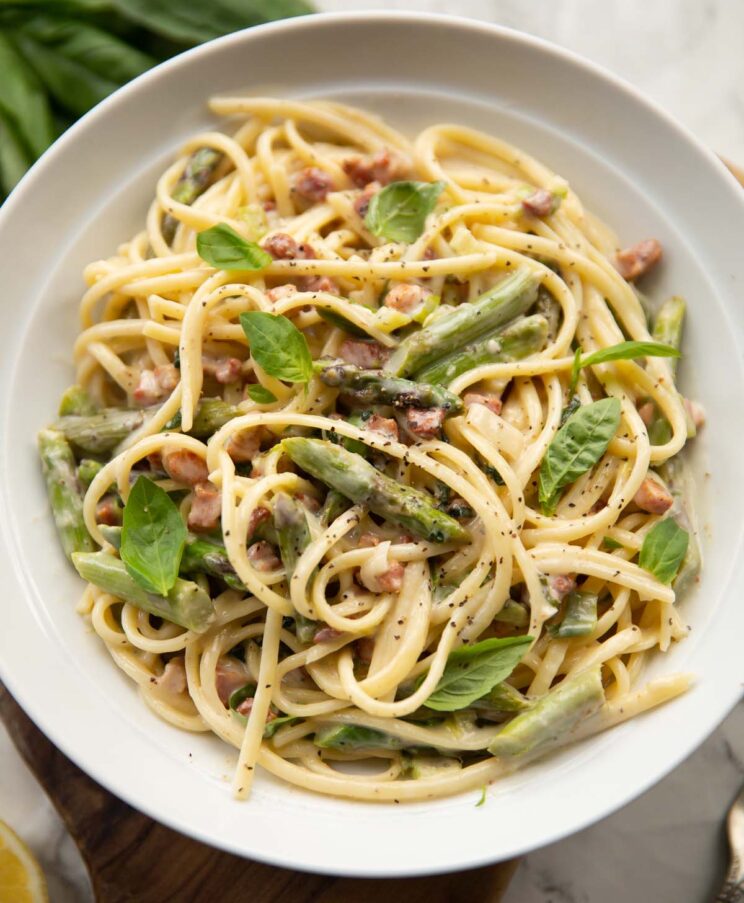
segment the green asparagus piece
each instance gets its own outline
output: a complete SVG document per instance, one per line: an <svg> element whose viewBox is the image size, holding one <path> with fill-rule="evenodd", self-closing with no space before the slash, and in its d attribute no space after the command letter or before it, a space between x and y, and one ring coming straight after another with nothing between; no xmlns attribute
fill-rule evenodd
<svg viewBox="0 0 744 903"><path fill-rule="evenodd" d="M179 570L181 574L189 576L193 574L201 573L220 579L231 588L241 591L246 590L230 562L224 545L216 541L203 539L189 533L184 549ZM103 537L116 549L120 549L121 539L121 526L98 525Z"/></svg>
<svg viewBox="0 0 744 903"><path fill-rule="evenodd" d="M77 468L77 475L80 482L86 490L100 471L104 465L100 462L96 460L88 458L83 458Z"/></svg>
<svg viewBox="0 0 744 903"><path fill-rule="evenodd" d="M349 751L356 751L380 749L397 750L406 746L399 738L374 729L358 725L334 724L319 728L316 732L314 740L316 745L322 748Z"/></svg>
<svg viewBox="0 0 744 903"><path fill-rule="evenodd" d="M220 153L212 148L204 147L194 152L188 160L183 173L176 184L172 192L173 199L181 204L191 205L207 188L222 157ZM167 213L163 218L162 225L162 233L166 243L171 244L180 221Z"/></svg>
<svg viewBox="0 0 744 903"><path fill-rule="evenodd" d="M274 507L274 524L277 534L281 558L285 568L287 579L292 577L298 560L311 541L311 537L304 506L299 502L285 493L281 492L275 496Z"/></svg>
<svg viewBox="0 0 744 903"><path fill-rule="evenodd" d="M527 625L530 619L526 608L521 604L509 598L494 619L497 622L510 624L517 627L522 627Z"/></svg>
<svg viewBox="0 0 744 903"><path fill-rule="evenodd" d="M702 563L702 551L698 533L698 526L692 500L693 496L692 478L683 455L677 455L668 460L657 469L659 474L674 498L674 504L670 512L680 526L688 532L689 540L686 554L672 585L676 593L683 591L698 577Z"/></svg>
<svg viewBox="0 0 744 903"><path fill-rule="evenodd" d="M242 591L247 591L230 561L225 548L220 542L189 536L186 543L180 566L180 573L188 575L200 573L221 579L230 588Z"/></svg>
<svg viewBox="0 0 744 903"><path fill-rule="evenodd" d="M533 752L562 737L574 729L578 723L596 712L605 700L600 668L598 667L581 673L574 677L565 679L554 689L536 701L530 709L518 715L504 727L488 747L489 752L495 756L515 756Z"/></svg>
<svg viewBox="0 0 744 903"><path fill-rule="evenodd" d="M58 413L59 417L73 415L88 416L96 413L97 408L91 399L87 391L79 385L72 385L63 393L60 403Z"/></svg>
<svg viewBox="0 0 744 903"><path fill-rule="evenodd" d="M673 296L662 304L655 317L652 333L654 340L670 345L676 349L680 349L686 309L686 302L680 296ZM652 445L663 445L670 441L672 436L671 426L662 414L657 410L648 429L649 438ZM676 372L678 359L670 358L668 360L673 376ZM695 434L694 425L690 422L688 429L688 436L692 438Z"/></svg>
<svg viewBox="0 0 744 903"><path fill-rule="evenodd" d="M670 345L678 350L680 349L686 308L686 303L684 299L678 296L673 296L662 304L655 318L652 335L655 341ZM668 362L674 375L676 370L678 358L670 358Z"/></svg>
<svg viewBox="0 0 744 903"><path fill-rule="evenodd" d="M351 505L349 499L341 493L331 488L327 494L323 507L320 513L321 523L327 526L347 510Z"/></svg>
<svg viewBox="0 0 744 903"><path fill-rule="evenodd" d="M531 707L531 703L523 694L506 682L500 682L487 695L470 703L470 708L475 709L481 717L510 714L525 711Z"/></svg>
<svg viewBox="0 0 744 903"><path fill-rule="evenodd" d="M522 359L542 349L547 343L549 328L547 320L542 315L534 315L518 320L505 328L495 330L466 346L437 360L417 373L415 378L421 382L435 384L447 384L463 373L483 364L504 362Z"/></svg>
<svg viewBox="0 0 744 903"><path fill-rule="evenodd" d="M554 637L565 638L589 636L594 630L597 624L597 613L598 595L590 593L577 591L571 591L565 599L565 610L560 624L551 629L550 632Z"/></svg>
<svg viewBox="0 0 744 903"><path fill-rule="evenodd" d="M197 438L205 438L212 435L229 421L242 413L239 408L218 398L204 398L199 403L194 417L193 424L190 434Z"/></svg>
<svg viewBox="0 0 744 903"><path fill-rule="evenodd" d="M391 405L397 408L441 408L451 415L460 412L463 406L459 397L440 387L389 376L384 371L374 370L364 370L340 360L327 366L319 374L322 382L331 387L339 389L342 395L356 405L364 407L377 404Z"/></svg>
<svg viewBox="0 0 744 903"><path fill-rule="evenodd" d="M293 461L310 474L357 503L365 504L373 512L432 542L467 541L469 533L453 518L436 508L433 498L429 494L399 483L380 472L360 456L328 441L297 437L283 440L283 449Z"/></svg>
<svg viewBox="0 0 744 903"><path fill-rule="evenodd" d="M535 306L535 313L540 314L545 317L548 325L548 335L551 341L557 336L562 318L562 309L559 303L554 297L542 284L538 290L537 300Z"/></svg>
<svg viewBox="0 0 744 903"><path fill-rule="evenodd" d="M212 602L207 593L195 583L178 578L166 597L145 591L130 575L121 560L105 552L78 553L72 554L72 561L81 577L105 591L143 610L198 633L206 631L214 619L215 614Z"/></svg>
<svg viewBox="0 0 744 903"><path fill-rule="evenodd" d="M114 408L108 408L89 416L76 415L62 416L51 428L62 432L69 443L84 453L98 455L110 452L127 436L144 422L145 414L143 410L130 410Z"/></svg>
<svg viewBox="0 0 744 903"><path fill-rule="evenodd" d="M534 303L537 293L537 280L527 269L517 270L473 302L462 304L445 316L439 317L425 327L403 340L390 359L386 369L397 376L411 376L442 357L452 353L485 333L500 327L524 313Z"/></svg>
<svg viewBox="0 0 744 903"><path fill-rule="evenodd" d="M54 519L63 549L69 559L74 552L92 551L95 547L85 525L83 517L83 497L76 473L75 460L70 446L62 433L49 429L41 431L38 436L38 447L45 479Z"/></svg>

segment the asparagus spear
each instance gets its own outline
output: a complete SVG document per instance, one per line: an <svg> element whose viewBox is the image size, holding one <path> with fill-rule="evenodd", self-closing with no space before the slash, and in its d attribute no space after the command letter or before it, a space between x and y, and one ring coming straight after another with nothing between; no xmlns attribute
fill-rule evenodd
<svg viewBox="0 0 744 903"><path fill-rule="evenodd" d="M529 753L559 738L574 729L578 723L598 710L605 700L599 666L564 680L557 687L535 702L532 708L518 715L504 727L488 747L489 752L495 756L514 756Z"/></svg>
<svg viewBox="0 0 744 903"><path fill-rule="evenodd" d="M73 453L63 434L47 428L38 434L38 447L45 479L54 519L63 549L68 559L75 552L91 551L96 547L85 526L83 515L83 497L77 477Z"/></svg>
<svg viewBox="0 0 744 903"><path fill-rule="evenodd" d="M668 460L658 468L658 472L674 498L674 505L669 513L690 536L685 557L672 585L676 593L683 591L699 574L702 562L702 552L698 534L698 525L692 501L692 479L683 456L677 455Z"/></svg>
<svg viewBox="0 0 744 903"><path fill-rule="evenodd" d="M314 740L316 745L322 748L349 751L355 751L379 749L397 750L402 748L406 745L397 737L368 727L357 725L335 724L319 728L316 732Z"/></svg>
<svg viewBox="0 0 744 903"><path fill-rule="evenodd" d="M100 455L111 451L121 441L144 422L145 416L143 410L130 410L114 408L108 408L89 416L76 415L62 416L51 428L60 431L71 445L87 454Z"/></svg>
<svg viewBox="0 0 744 903"><path fill-rule="evenodd" d="M77 469L77 475L80 482L85 489L87 489L95 477L104 465L100 462L96 460L88 458L84 458L80 462Z"/></svg>
<svg viewBox="0 0 744 903"><path fill-rule="evenodd" d="M211 148L205 147L197 150L190 156L183 173L176 184L172 192L173 199L181 204L191 205L207 188L222 157L221 153ZM162 235L169 245L173 239L180 221L167 213L163 218L162 225Z"/></svg>
<svg viewBox="0 0 744 903"><path fill-rule="evenodd" d="M146 591L131 577L122 561L107 552L74 552L71 559L81 577L109 593L143 610L198 633L206 631L214 619L214 608L208 594L195 583L178 578L166 597Z"/></svg>
<svg viewBox="0 0 744 903"><path fill-rule="evenodd" d="M331 387L340 389L342 395L356 405L367 406L378 404L391 405L398 408L441 408L451 415L462 410L462 401L455 395L440 387L389 376L384 371L374 370L364 370L340 360L324 367L319 374L322 382Z"/></svg>
<svg viewBox="0 0 744 903"><path fill-rule="evenodd" d="M593 632L597 624L597 612L598 596L592 593L573 591L568 594L565 603L565 610L560 624L549 630L554 637L566 638L588 636Z"/></svg>
<svg viewBox="0 0 744 903"><path fill-rule="evenodd" d="M85 389L78 385L72 385L63 394L59 404L58 416L75 415L87 416L96 413L97 407L93 402Z"/></svg>
<svg viewBox="0 0 744 903"><path fill-rule="evenodd" d="M498 684L486 695L470 704L470 708L475 709L481 717L510 714L527 710L531 705L530 701L521 693L509 684L503 681Z"/></svg>
<svg viewBox="0 0 744 903"><path fill-rule="evenodd" d="M662 304L655 318L652 335L655 341L670 345L679 350L681 346L681 341L686 310L686 304L683 298L674 295ZM674 375L678 359L669 357L668 361Z"/></svg>
<svg viewBox="0 0 744 903"><path fill-rule="evenodd" d="M652 333L654 340L670 345L676 349L680 350L686 307L684 299L678 296L673 296L662 304L655 317ZM672 433L671 426L663 415L657 410L648 430L649 437L651 444L656 445L666 444L671 439ZM677 359L669 357L668 361L673 375L676 373ZM688 427L688 436L692 438L695 434L694 425L689 422Z"/></svg>
<svg viewBox="0 0 744 903"><path fill-rule="evenodd" d="M310 474L357 503L366 504L371 511L432 542L466 541L470 534L453 518L437 509L432 498L429 494L398 483L380 472L360 456L328 441L298 437L283 440L283 449L293 461Z"/></svg>
<svg viewBox="0 0 744 903"><path fill-rule="evenodd" d="M440 358L453 352L487 332L495 329L524 313L534 303L537 293L537 280L527 269L517 270L471 303L463 303L450 313L436 319L428 326L410 335L398 347L388 362L387 369L396 376L409 376L428 366Z"/></svg>
<svg viewBox="0 0 744 903"><path fill-rule="evenodd" d="M323 507L320 513L321 523L327 526L347 510L351 505L349 499L341 493L334 489L330 489L327 494Z"/></svg>
<svg viewBox="0 0 744 903"><path fill-rule="evenodd" d="M246 590L230 562L224 545L216 541L203 539L189 534L184 549L179 570L181 574L186 575L201 573L221 579L231 588L242 591ZM117 551L121 544L121 526L98 525L102 535Z"/></svg>
<svg viewBox="0 0 744 903"><path fill-rule="evenodd" d="M535 315L518 320L505 328L490 332L474 342L437 360L417 373L416 378L421 382L435 384L447 384L464 372L487 363L496 363L522 359L540 350L546 345L549 332L549 323L542 315Z"/></svg>
<svg viewBox="0 0 744 903"><path fill-rule="evenodd" d="M219 398L204 398L199 403L194 418L190 434L198 438L205 438L212 435L230 420L240 415L242 411L236 406L228 403Z"/></svg>
<svg viewBox="0 0 744 903"><path fill-rule="evenodd" d="M299 558L310 543L311 536L304 507L301 503L281 491L276 495L274 505L274 524L277 534L281 558L286 571L287 579L292 577Z"/></svg>

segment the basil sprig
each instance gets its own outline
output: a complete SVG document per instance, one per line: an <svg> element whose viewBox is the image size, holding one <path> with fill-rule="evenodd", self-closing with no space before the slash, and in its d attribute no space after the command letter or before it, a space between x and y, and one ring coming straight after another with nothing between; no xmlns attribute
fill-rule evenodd
<svg viewBox="0 0 744 903"><path fill-rule="evenodd" d="M638 562L641 567L655 576L661 583L670 584L678 572L687 552L689 541L689 533L678 526L675 520L671 518L667 518L656 523L646 535L643 542Z"/></svg>
<svg viewBox="0 0 744 903"><path fill-rule="evenodd" d="M593 467L605 452L619 425L621 408L620 400L611 397L580 407L557 432L549 446L541 465L539 476L539 501L544 514L552 516L557 505L561 490Z"/></svg>
<svg viewBox="0 0 744 903"><path fill-rule="evenodd" d="M252 357L268 375L293 383L307 383L313 375L312 359L305 337L287 317L258 311L253 311L240 314L240 323L249 342Z"/></svg>
<svg viewBox="0 0 744 903"><path fill-rule="evenodd" d="M461 647L450 654L444 671L434 691L424 704L428 708L447 712L462 709L484 696L509 676L521 659L532 640L530 636L490 638L470 646Z"/></svg>
<svg viewBox="0 0 744 903"><path fill-rule="evenodd" d="M132 578L148 591L164 596L172 589L176 581L187 536L187 530L177 507L166 492L146 477L140 476L132 488L124 509L121 536L120 556Z"/></svg>
<svg viewBox="0 0 744 903"><path fill-rule="evenodd" d="M272 262L273 257L256 243L247 241L231 227L224 222L198 233L196 242L198 255L215 268L226 270L244 270L255 271L262 270Z"/></svg>
<svg viewBox="0 0 744 903"><path fill-rule="evenodd" d="M642 357L670 357L677 358L681 356L679 350L670 345L651 341L625 341L615 345L595 351L583 357L580 347L576 350L571 374L570 393L572 393L578 380L580 371L587 366L619 360L632 360Z"/></svg>
<svg viewBox="0 0 744 903"><path fill-rule="evenodd" d="M399 181L390 184L372 196L364 221L367 229L375 235L394 241L410 243L416 240L423 232L426 218L433 210L441 193L445 187L445 183L441 182L430 183L411 181Z"/></svg>
<svg viewBox="0 0 744 903"><path fill-rule="evenodd" d="M260 404L269 404L277 401L276 396L269 390L259 384L253 384L248 386L247 393L252 400Z"/></svg>

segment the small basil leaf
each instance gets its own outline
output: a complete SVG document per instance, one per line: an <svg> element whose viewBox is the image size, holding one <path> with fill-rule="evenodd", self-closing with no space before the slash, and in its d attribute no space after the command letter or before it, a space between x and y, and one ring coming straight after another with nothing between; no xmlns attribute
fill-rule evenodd
<svg viewBox="0 0 744 903"><path fill-rule="evenodd" d="M200 257L215 268L226 270L243 270L258 271L268 266L274 258L256 243L247 241L226 223L221 223L197 234L197 251Z"/></svg>
<svg viewBox="0 0 744 903"><path fill-rule="evenodd" d="M287 317L258 311L253 311L240 314L241 325L248 339L252 357L268 375L294 383L305 383L311 378L313 371L311 355L305 337Z"/></svg>
<svg viewBox="0 0 744 903"><path fill-rule="evenodd" d="M565 612L560 624L550 629L551 635L559 638L582 637L590 635L595 629L597 622L597 608L598 598L596 594L574 591L567 595L565 606Z"/></svg>
<svg viewBox="0 0 744 903"><path fill-rule="evenodd" d="M277 401L276 396L269 390L259 384L253 384L248 387L247 392L250 398L254 401L260 404L269 404Z"/></svg>
<svg viewBox="0 0 744 903"><path fill-rule="evenodd" d="M564 408L562 412L559 427L563 427L566 422L581 406L581 398L577 395L573 395L568 403Z"/></svg>
<svg viewBox="0 0 744 903"><path fill-rule="evenodd" d="M287 715L282 715L266 723L263 734L264 739L271 739L280 727L296 723L302 720L300 717Z"/></svg>
<svg viewBox="0 0 744 903"><path fill-rule="evenodd" d="M509 676L521 659L532 640L530 636L491 638L472 645L460 648L451 653L437 687L425 703L425 707L441 711L455 711L465 708L478 699L484 696Z"/></svg>
<svg viewBox="0 0 744 903"><path fill-rule="evenodd" d="M617 398L611 397L580 407L558 431L549 446L541 465L539 476L539 499L544 514L553 515L562 488L573 482L596 464L605 452L620 423L621 404Z"/></svg>
<svg viewBox="0 0 744 903"><path fill-rule="evenodd" d="M230 696L228 702L230 709L236 711L239 705L248 698L252 698L255 694L256 690L256 684L250 682L235 690Z"/></svg>
<svg viewBox="0 0 744 903"><path fill-rule="evenodd" d="M610 550L620 549L624 547L621 543L609 536L604 536L602 542L603 548Z"/></svg>
<svg viewBox="0 0 744 903"><path fill-rule="evenodd" d="M120 556L132 578L148 591L164 596L172 589L176 581L187 536L187 530L177 507L165 491L144 476L140 476L132 488L124 509L122 526Z"/></svg>
<svg viewBox="0 0 744 903"><path fill-rule="evenodd" d="M686 555L689 542L689 533L678 526L674 519L667 518L656 523L646 535L643 542L638 562L640 567L648 571L656 577L661 583L670 584L676 575Z"/></svg>
<svg viewBox="0 0 744 903"><path fill-rule="evenodd" d="M410 181L398 181L388 185L371 198L365 220L365 224L369 231L376 235L390 240L410 243L416 240L423 231L426 218L433 210L439 197L446 185L442 182L431 183Z"/></svg>
<svg viewBox="0 0 744 903"><path fill-rule="evenodd" d="M362 338L369 338L368 334L362 329L339 313L333 310L321 308L317 308L317 312L321 318L330 324L343 330L351 335Z"/></svg>
<svg viewBox="0 0 744 903"><path fill-rule="evenodd" d="M648 341L625 341L615 345L595 351L584 357L581 356L581 348L577 349L572 370L570 391L573 391L578 380L580 370L588 366L618 360L632 360L641 357L668 357L677 358L681 356L679 350L670 345L658 342Z"/></svg>

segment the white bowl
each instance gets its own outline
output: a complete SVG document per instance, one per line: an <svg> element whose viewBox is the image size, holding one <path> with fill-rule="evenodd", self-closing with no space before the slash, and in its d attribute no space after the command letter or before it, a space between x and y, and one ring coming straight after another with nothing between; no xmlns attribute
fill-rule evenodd
<svg viewBox="0 0 744 903"><path fill-rule="evenodd" d="M744 676L741 525L744 508L742 377L744 199L737 185L711 153L625 84L563 50L512 31L452 18L408 14L368 13L296 19L239 33L191 51L141 77L104 102L68 131L32 170L0 212L2 449L0 478L3 543L0 560L4 582L0 672L7 686L44 732L77 764L118 796L177 830L234 853L285 866L337 874L387 876L441 872L506 859L574 832L633 799L681 761L712 731L739 697ZM408 131L443 119L479 127L519 144L567 177L590 208L614 225L625 240L660 237L667 255L652 294L684 293L691 307L682 373L708 411L708 424L695 445L708 540L705 572L697 590L681 602L692 636L652 663L648 676L682 670L699 675L694 689L682 698L613 731L560 753L494 786L480 809L476 793L433 802L395 806L333 800L288 787L262 774L250 803L233 802L227 782L234 754L214 738L183 733L157 720L73 609L83 585L63 558L51 523L34 448L35 431L53 417L57 397L73 376L70 363L84 263L109 253L140 226L158 174L185 139L214 121L205 107L210 94L243 91L293 97L333 97L380 112Z"/></svg>

